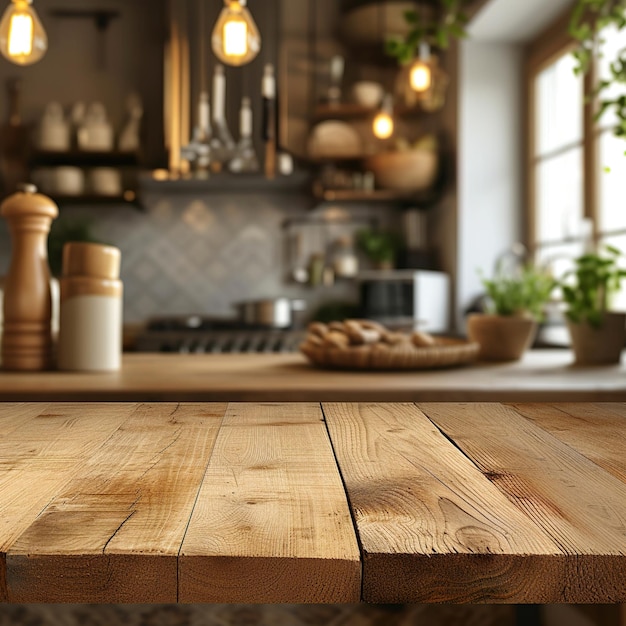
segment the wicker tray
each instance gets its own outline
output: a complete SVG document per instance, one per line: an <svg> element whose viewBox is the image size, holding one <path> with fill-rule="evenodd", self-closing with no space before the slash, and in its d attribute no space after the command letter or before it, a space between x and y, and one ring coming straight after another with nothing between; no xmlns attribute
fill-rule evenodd
<svg viewBox="0 0 626 626"><path fill-rule="evenodd" d="M392 345L381 343L357 346L350 346L342 349L313 346L309 344L301 344L300 349L314 365L325 368L336 369L367 370L408 370L431 369L464 365L477 359L479 351L479 344L451 338L437 338L436 346L418 347L409 342Z"/></svg>

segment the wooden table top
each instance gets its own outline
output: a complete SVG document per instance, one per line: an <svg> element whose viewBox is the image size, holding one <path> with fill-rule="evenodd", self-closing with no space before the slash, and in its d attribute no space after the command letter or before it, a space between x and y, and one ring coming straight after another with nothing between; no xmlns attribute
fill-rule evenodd
<svg viewBox="0 0 626 626"><path fill-rule="evenodd" d="M359 401L508 401L626 401L626 365L585 367L572 366L573 356L570 350L541 350L528 352L521 361L502 364L479 363L466 367L441 370L403 372L350 372L323 370L312 367L301 354L230 354L218 355L124 354L122 370L112 373L48 372L36 373L0 372L0 401L254 401Z"/></svg>
<svg viewBox="0 0 626 626"><path fill-rule="evenodd" d="M626 404L370 403L8 404L0 404L0 601L25 603L320 602L425 603L429 602L602 603L626 602Z"/></svg>

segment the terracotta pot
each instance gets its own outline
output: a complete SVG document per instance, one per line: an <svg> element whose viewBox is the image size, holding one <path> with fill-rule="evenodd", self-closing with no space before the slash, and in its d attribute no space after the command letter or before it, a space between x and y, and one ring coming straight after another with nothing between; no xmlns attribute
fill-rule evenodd
<svg viewBox="0 0 626 626"><path fill-rule="evenodd" d="M568 319L567 323L572 341L572 346L577 364L616 364L620 362L621 354L626 338L626 313L606 313L603 325L599 328L594 328L586 322L575 323Z"/></svg>
<svg viewBox="0 0 626 626"><path fill-rule="evenodd" d="M511 361L520 359L523 354L530 346L536 334L538 325L533 319L522 316L506 316L482 314L469 314L467 321L467 330L470 341L477 342L480 346L479 359L491 361Z"/></svg>

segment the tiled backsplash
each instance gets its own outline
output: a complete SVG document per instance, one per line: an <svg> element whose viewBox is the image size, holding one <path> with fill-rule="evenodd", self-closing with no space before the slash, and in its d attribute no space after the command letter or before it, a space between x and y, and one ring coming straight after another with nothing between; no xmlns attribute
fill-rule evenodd
<svg viewBox="0 0 626 626"><path fill-rule="evenodd" d="M336 207L323 206L311 211L311 199L305 196L280 194L266 195L253 194L197 196L148 194L144 199L145 212L128 207L63 207L60 220L88 220L92 225L94 235L100 240L118 246L122 252L122 279L124 283L124 318L126 322L140 322L151 316L196 313L225 317L237 314L232 305L240 300L281 296L305 298L311 311L323 301L356 298L356 287L346 281L331 288L301 286L288 281L290 263L283 225L285 220L316 216L328 210L338 211ZM383 226L395 223L400 215L388 206L352 206L340 208L361 221L357 224L339 224L309 228L302 255L304 259L323 245L324 239L329 242L345 232L362 226L364 219L375 217ZM0 221L0 275L7 271L10 253L9 237L4 219Z"/></svg>

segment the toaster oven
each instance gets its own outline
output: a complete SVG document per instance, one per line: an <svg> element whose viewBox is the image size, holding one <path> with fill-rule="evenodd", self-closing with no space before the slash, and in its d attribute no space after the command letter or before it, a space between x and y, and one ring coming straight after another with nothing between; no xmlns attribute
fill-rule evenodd
<svg viewBox="0 0 626 626"><path fill-rule="evenodd" d="M443 272L426 270L384 270L382 271L367 271L359 273L360 306L363 317L376 320L392 328L411 328L434 333L446 333L450 326L450 285L449 276Z"/></svg>

